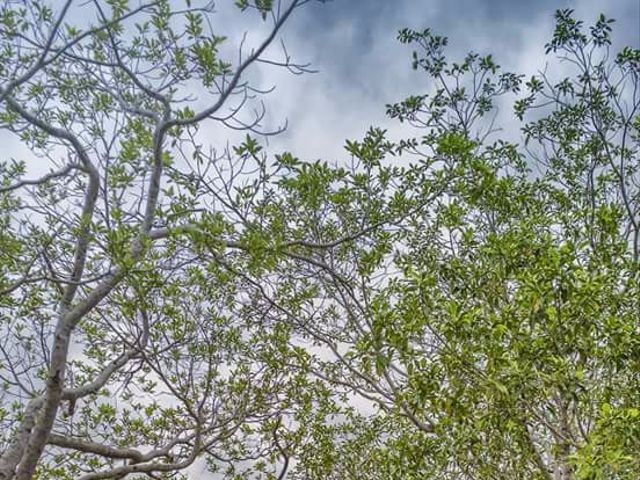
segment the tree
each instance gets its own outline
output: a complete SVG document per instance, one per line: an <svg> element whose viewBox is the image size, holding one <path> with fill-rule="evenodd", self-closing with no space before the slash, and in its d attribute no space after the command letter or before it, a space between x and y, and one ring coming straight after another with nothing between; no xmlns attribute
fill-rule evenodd
<svg viewBox="0 0 640 480"><path fill-rule="evenodd" d="M401 30L399 40L417 47L412 64L432 81L432 90L387 107L390 115L424 129L422 137L392 143L375 131L363 142L348 143L348 149L361 163L366 194L352 199L356 212L336 213L315 228L329 230L349 215L370 216L363 224L378 224L376 218L395 212L397 220L322 256L328 266L313 277L318 297L332 299L320 313L310 301L307 308L319 320L299 327L333 355L315 356L309 368L340 391L360 399L338 423L318 423L312 433L313 443L300 451L302 478L369 479L634 479L640 469L640 299L638 259L640 110L640 50L627 47L616 54L610 51L612 21L601 15L589 30L567 10L556 12L556 29L545 50L559 61L556 71L569 71L565 79L543 72L527 81L520 75L502 72L492 57L470 54L459 63L449 63L444 53L447 39L427 31ZM497 100L507 94L520 94L514 105L517 118L525 119L522 142L497 139L493 113ZM419 160L401 171L395 167L397 153L417 153Z"/></svg>
<svg viewBox="0 0 640 480"><path fill-rule="evenodd" d="M77 3L68 0L54 9L43 1L5 2L0 11L0 127L29 150L25 160L7 160L0 163L0 303L2 403L0 418L3 426L0 479L60 478L102 479L131 477L175 478L203 457L211 470L230 476L287 469L289 444L296 441L295 432L287 432L281 418L311 405L314 397L303 398L295 391L316 388L304 374L278 367L287 347L285 329L252 319L251 299L241 271L244 267L260 270L262 233L251 209L269 199L268 185L278 168L270 168L251 136L240 147L218 151L198 133L199 127L219 125L268 134L262 128L263 107L248 108L262 92L247 82L245 72L255 64L276 65L301 74L307 67L292 62L285 49L281 60L267 55L267 48L278 39L285 21L307 0L236 2L239 9L262 19L268 30L263 40L251 49L245 34L236 52L224 51L228 43L213 25L213 3L115 0Z"/></svg>
<svg viewBox="0 0 640 480"><path fill-rule="evenodd" d="M275 63L263 53L291 12L303 2L238 2L275 22L265 42L234 67L222 61L222 39L205 32L209 9L172 10L168 1L127 9L119 2L88 4L98 13L98 25L74 29L39 3L3 9L3 76L1 122L34 152L60 168L37 180L25 180L25 164L6 161L1 170L0 266L4 448L0 463L0 478L178 478L204 466L226 478L375 479L631 479L638 470L640 368L638 238L639 51L628 47L612 58L609 53L611 21L601 16L587 33L569 11L559 11L548 51L574 70L565 80L503 73L492 57L470 54L459 63L448 63L444 53L447 40L428 31L401 30L399 40L417 47L412 64L432 81L433 90L388 106L389 115L423 129L419 137L391 141L383 130L372 128L362 140L345 143L350 160L337 164L304 161L287 152L270 157L252 136L220 153L196 129L208 119L251 130L261 125L238 117L254 92L240 77L253 62ZM515 95L515 114L523 119L523 142L496 139L495 104ZM188 95L214 91L205 108ZM303 71L284 55L282 66ZM222 112L235 93L239 102Z"/></svg>

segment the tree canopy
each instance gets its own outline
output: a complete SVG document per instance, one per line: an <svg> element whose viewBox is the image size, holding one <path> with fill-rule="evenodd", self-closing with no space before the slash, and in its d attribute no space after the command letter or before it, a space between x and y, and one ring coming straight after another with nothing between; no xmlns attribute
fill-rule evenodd
<svg viewBox="0 0 640 480"><path fill-rule="evenodd" d="M397 40L413 48L412 66L426 78L426 90L387 106L388 115L407 125L408 137L397 140L373 126L361 140L347 140L342 161L306 161L293 152L269 153L260 141L264 109L250 109L261 91L246 81L246 72L257 64L304 73L283 48L279 61L268 55L292 13L306 0L235 2L247 20L269 28L262 42L250 48L242 39L233 53L215 27L214 6L158 0L147 3L96 0L77 6L70 0L54 9L39 1L7 2L0 10L0 128L28 149L26 159L0 159L0 424L0 479L241 478L270 479L446 479L634 480L640 465L640 49L611 50L612 20L603 15L587 27L568 10L556 11L554 33L544 50L553 67L530 78L501 69L494 56L471 53L455 63L446 56L447 38L430 31L400 30ZM248 131L245 141L218 150L206 133L215 124ZM513 103L513 122L520 121L521 139L501 134L496 106ZM73 26L69 20L74 8L91 21Z"/></svg>

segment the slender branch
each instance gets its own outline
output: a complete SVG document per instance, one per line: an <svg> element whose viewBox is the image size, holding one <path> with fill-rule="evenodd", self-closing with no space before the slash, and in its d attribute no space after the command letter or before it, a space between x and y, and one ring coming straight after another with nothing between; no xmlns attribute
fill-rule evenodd
<svg viewBox="0 0 640 480"><path fill-rule="evenodd" d="M300 0L293 0L290 5L276 22L270 34L263 42L238 68L231 79L226 89L222 91L220 96L216 102L211 106L197 113L192 117L184 119L174 119L169 122L169 127L178 126L186 126L196 124L209 117L221 108L225 103L238 84L245 70L258 59L267 48L271 44L282 27L295 8L300 5Z"/></svg>
<svg viewBox="0 0 640 480"><path fill-rule="evenodd" d="M67 165L63 168L57 171L51 172L43 176L38 179L30 180L22 180L18 182L7 187L0 188L0 193L5 193L13 191L21 188L25 186L41 185L53 179L65 176L71 171L75 169L82 169L81 165L73 163Z"/></svg>
<svg viewBox="0 0 640 480"><path fill-rule="evenodd" d="M67 436L51 433L48 438L47 443L59 447L92 454L114 459L128 459L137 462L143 461L144 455L139 451L135 449L113 447L104 444Z"/></svg>
<svg viewBox="0 0 640 480"><path fill-rule="evenodd" d="M18 78L5 85L4 89L0 88L0 104L14 91L12 90L30 80L36 73L55 61L69 50L86 38L118 24L134 16L144 10L156 5L161 2L155 1L140 6L127 12L127 13L102 25L90 29L82 33L64 45L58 48L53 48L50 43L44 54L40 56L38 61L28 71ZM47 61L46 56L47 52L56 52ZM72 0L68 0L66 7L67 9ZM59 20L61 22L65 15L60 15ZM49 38L53 43L53 36Z"/></svg>

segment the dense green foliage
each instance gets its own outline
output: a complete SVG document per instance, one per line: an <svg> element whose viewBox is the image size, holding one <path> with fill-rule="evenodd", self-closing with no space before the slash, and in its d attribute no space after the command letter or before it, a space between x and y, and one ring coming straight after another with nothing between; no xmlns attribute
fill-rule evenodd
<svg viewBox="0 0 640 480"><path fill-rule="evenodd" d="M412 64L432 79L433 90L388 107L390 115L428 130L425 136L396 145L394 151L412 151L422 157L413 169L399 173L404 183L393 195L418 195L420 208L407 208L399 226L352 245L352 255L360 257L359 271L347 280L338 314L330 321L316 322L317 336L336 351L332 362L317 362L332 382L368 398L376 413L359 412L346 430L341 426L316 434L333 448L307 452L306 478L499 479L634 479L640 470L640 299L638 243L640 217L639 106L640 51L626 48L614 56L609 50L611 20L601 16L589 31L567 11L558 11L555 33L546 51L562 60L566 78L533 77L525 82L521 76L501 72L492 57L471 54L459 63L449 63L443 54L447 39L425 32L402 30L400 40L418 47ZM500 95L518 93L514 111L519 118L533 117L523 125L523 144L496 140L486 119ZM351 152L362 158L375 152L376 164L395 164L395 160L369 147ZM326 294L340 286L327 282Z"/></svg>

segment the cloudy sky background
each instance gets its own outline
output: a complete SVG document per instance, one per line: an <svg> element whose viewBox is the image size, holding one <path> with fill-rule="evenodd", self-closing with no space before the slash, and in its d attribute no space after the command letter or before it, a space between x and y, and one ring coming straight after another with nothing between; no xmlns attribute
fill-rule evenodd
<svg viewBox="0 0 640 480"><path fill-rule="evenodd" d="M589 25L601 12L618 20L614 25L614 50L626 45L640 47L640 0L329 0L323 3L313 0L294 13L283 29L282 38L294 61L311 64L317 73L294 76L284 69L256 64L247 72L251 85L276 89L263 98L267 111L264 127L273 130L287 122L287 132L268 139L268 151L273 154L286 150L305 160L321 159L340 162L345 156L343 146L346 139L360 139L371 125L388 129L392 138L417 136L420 132L385 116L385 105L400 101L409 95L426 93L431 87L424 73L411 69L411 46L400 44L396 38L398 30L404 27L419 29L430 28L436 33L449 37L448 60L460 61L469 50L484 54L491 53L504 70L532 75L545 66L544 45L551 37L555 9L570 8ZM258 15L239 14L233 0L216 0L216 12L211 18L216 33L228 36L225 59L236 59L240 40L244 34L248 35L247 47L256 46L268 33L269 24L260 21ZM239 142L245 133L230 131L222 126L210 123L201 129L201 139L219 148ZM30 158L29 152L16 137L5 131L0 131L2 158ZM510 136L519 128L509 106L499 113ZM41 162L28 162L27 172L30 177L47 171L52 167ZM72 23L91 21L81 1L77 10L71 10ZM267 52L267 58L282 59L279 43L275 42ZM173 0L178 8L184 8L184 0ZM60 5L61 0L51 0L51 6Z"/></svg>
<svg viewBox="0 0 640 480"><path fill-rule="evenodd" d="M532 75L545 66L544 44L550 40L554 24L553 15L557 8L573 8L575 15L589 25L602 13L617 20L614 26L614 49L625 45L640 46L640 0L535 0L334 0L326 3L312 2L299 10L286 26L283 34L288 50L297 61L310 62L318 73L295 77L283 71L261 68L256 78L261 86L276 85L276 90L264 99L269 110L268 126L273 127L287 118L289 126L287 132L269 140L269 151L290 150L306 160L318 159L337 160L344 155L344 139L360 139L370 125L388 128L391 135L414 136L417 131L385 117L385 105L402 99L408 95L423 93L429 89L428 78L410 67L412 47L398 43L396 36L399 29L405 27L417 29L431 28L435 32L449 37L448 59L459 60L470 50L483 54L492 53L503 69ZM510 119L515 118L509 111L500 113ZM276 45L273 54L279 53Z"/></svg>

